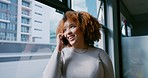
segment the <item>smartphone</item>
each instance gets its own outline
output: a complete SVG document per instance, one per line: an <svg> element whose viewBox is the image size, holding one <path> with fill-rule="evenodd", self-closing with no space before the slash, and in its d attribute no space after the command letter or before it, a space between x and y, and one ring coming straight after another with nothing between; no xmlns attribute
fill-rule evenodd
<svg viewBox="0 0 148 78"><path fill-rule="evenodd" d="M64 45L68 45L69 43L67 39L63 36L62 38Z"/></svg>

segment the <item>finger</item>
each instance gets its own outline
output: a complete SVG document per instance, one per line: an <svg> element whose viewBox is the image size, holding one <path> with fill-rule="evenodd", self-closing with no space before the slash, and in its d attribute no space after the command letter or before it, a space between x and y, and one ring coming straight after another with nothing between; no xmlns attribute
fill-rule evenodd
<svg viewBox="0 0 148 78"><path fill-rule="evenodd" d="M62 39L63 38L63 34L61 32L59 35L59 39Z"/></svg>

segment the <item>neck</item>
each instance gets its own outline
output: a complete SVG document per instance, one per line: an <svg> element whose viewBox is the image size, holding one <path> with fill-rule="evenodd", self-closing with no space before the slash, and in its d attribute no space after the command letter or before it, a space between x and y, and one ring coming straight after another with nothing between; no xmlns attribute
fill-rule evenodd
<svg viewBox="0 0 148 78"><path fill-rule="evenodd" d="M78 49L84 49L88 48L88 45L85 43L84 38L85 37L79 37L81 38L77 39L79 41L76 41L74 45L71 47Z"/></svg>
<svg viewBox="0 0 148 78"><path fill-rule="evenodd" d="M78 46L73 46L72 49L74 52L82 54L87 52L89 47L86 45L82 45Z"/></svg>
<svg viewBox="0 0 148 78"><path fill-rule="evenodd" d="M83 43L84 44L78 44L73 46L73 48L80 49L87 49L88 47L88 45L87 45Z"/></svg>

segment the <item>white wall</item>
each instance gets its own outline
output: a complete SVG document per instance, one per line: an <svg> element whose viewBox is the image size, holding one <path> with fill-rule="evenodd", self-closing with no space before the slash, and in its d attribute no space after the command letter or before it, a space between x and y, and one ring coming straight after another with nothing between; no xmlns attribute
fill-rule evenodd
<svg viewBox="0 0 148 78"><path fill-rule="evenodd" d="M33 21L32 24L32 37L41 37L41 39L37 39L36 38L35 43L38 43L49 44L50 36L50 18L49 20L50 14L49 16L50 11L49 13L50 8L47 6L43 4L36 1L34 1L32 10L33 10L32 18L33 16L32 21ZM42 7L43 8L40 8L34 5L36 4ZM42 22L42 23L33 22L36 20ZM36 12L41 14L43 15L38 15L34 13ZM42 31L37 31L33 29L39 29Z"/></svg>

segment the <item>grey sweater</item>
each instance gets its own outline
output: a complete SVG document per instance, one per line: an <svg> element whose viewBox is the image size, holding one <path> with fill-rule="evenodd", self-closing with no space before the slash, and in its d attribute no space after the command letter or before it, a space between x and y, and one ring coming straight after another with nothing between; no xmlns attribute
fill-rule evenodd
<svg viewBox="0 0 148 78"><path fill-rule="evenodd" d="M67 47L63 49L61 53L56 50L54 50L54 52L49 61L49 62L46 67L44 72L43 73L43 78L114 78L113 68L112 63L109 57L102 49L91 47L89 47L87 51L83 53L80 53L76 52L73 48L69 48Z"/></svg>

